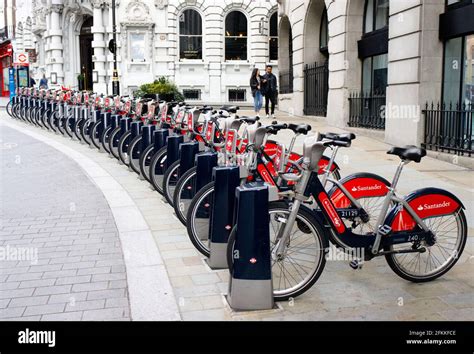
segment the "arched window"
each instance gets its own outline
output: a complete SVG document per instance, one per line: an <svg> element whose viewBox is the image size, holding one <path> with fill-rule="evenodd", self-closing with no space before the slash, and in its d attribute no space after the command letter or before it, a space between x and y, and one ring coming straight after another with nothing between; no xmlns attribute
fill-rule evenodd
<svg viewBox="0 0 474 354"><path fill-rule="evenodd" d="M225 23L225 60L247 60L247 41L248 31L247 18L242 12L238 11L232 11L227 15Z"/></svg>
<svg viewBox="0 0 474 354"><path fill-rule="evenodd" d="M389 10L389 0L367 0L365 8L364 25L364 33L372 32L383 28L388 26Z"/></svg>
<svg viewBox="0 0 474 354"><path fill-rule="evenodd" d="M278 59L278 44L279 46L278 39L278 15L279 14L275 13L271 16L269 26L270 24L269 39L269 57L270 61L277 61Z"/></svg>
<svg viewBox="0 0 474 354"><path fill-rule="evenodd" d="M195 10L190 9L183 11L179 18L180 53L180 59L202 59L202 19L200 14Z"/></svg>
<svg viewBox="0 0 474 354"><path fill-rule="evenodd" d="M327 12L325 8L324 10L321 18L320 39L320 50L324 55L328 56L328 48L329 34L328 23Z"/></svg>

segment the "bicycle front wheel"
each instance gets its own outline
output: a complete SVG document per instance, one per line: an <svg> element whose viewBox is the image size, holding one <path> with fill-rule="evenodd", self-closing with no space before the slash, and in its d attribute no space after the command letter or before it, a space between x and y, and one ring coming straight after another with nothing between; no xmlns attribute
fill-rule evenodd
<svg viewBox="0 0 474 354"><path fill-rule="evenodd" d="M186 218L190 205L196 193L196 184L197 168L193 167L185 173L183 175L179 180L177 184L174 192L173 201L173 206L175 210L176 215L183 225L187 224Z"/></svg>
<svg viewBox="0 0 474 354"><path fill-rule="evenodd" d="M212 204L214 200L214 191L215 183L211 182L200 190L196 195L190 205L186 219L187 221L187 230L189 238L198 251L208 258L210 255L209 238L210 216L211 216Z"/></svg>

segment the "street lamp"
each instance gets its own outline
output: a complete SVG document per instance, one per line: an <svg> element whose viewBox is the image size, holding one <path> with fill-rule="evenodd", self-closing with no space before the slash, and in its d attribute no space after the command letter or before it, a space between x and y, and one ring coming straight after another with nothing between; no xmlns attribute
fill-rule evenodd
<svg viewBox="0 0 474 354"><path fill-rule="evenodd" d="M116 0L112 0L112 11L113 33L113 44L108 48L112 51L114 59L114 66L112 82L113 95L116 96L120 95L120 84L118 75L117 54L117 37L116 14Z"/></svg>

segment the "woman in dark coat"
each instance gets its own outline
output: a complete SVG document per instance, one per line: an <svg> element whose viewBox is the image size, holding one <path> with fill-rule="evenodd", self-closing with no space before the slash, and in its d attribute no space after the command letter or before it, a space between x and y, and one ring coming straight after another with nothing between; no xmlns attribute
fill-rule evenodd
<svg viewBox="0 0 474 354"><path fill-rule="evenodd" d="M265 82L261 75L260 77L260 72L258 68L255 68L252 73L252 75L250 79L250 86L252 91L252 95L254 98L254 108L256 115L256 117L259 117L263 104L262 86Z"/></svg>

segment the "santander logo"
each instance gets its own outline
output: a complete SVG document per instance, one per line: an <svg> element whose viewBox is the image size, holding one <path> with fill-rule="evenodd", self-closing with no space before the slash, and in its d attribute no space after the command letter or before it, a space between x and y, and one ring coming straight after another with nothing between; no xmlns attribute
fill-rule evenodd
<svg viewBox="0 0 474 354"><path fill-rule="evenodd" d="M437 209L449 207L452 204L449 202L445 201L441 203L431 204L420 204L417 208L418 211L427 210Z"/></svg>
<svg viewBox="0 0 474 354"><path fill-rule="evenodd" d="M366 191L381 190L382 188L382 186L380 185L374 185L370 186L354 186L352 189L353 192L362 191Z"/></svg>

